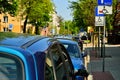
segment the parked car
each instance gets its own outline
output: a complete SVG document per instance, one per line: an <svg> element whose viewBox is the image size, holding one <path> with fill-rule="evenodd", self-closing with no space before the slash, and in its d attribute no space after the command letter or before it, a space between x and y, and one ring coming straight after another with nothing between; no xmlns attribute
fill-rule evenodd
<svg viewBox="0 0 120 80"><path fill-rule="evenodd" d="M80 71L75 72L70 58L65 48L60 42L55 39L49 37L45 37L34 35L20 34L16 33L16 34L11 32L9 33L5 32L0 32L0 80L74 80L75 78L75 76L80 75L79 73Z"/></svg>
<svg viewBox="0 0 120 80"><path fill-rule="evenodd" d="M74 41L78 42L78 43L80 47L81 51L83 51L83 40L80 39L79 36L66 35L55 35L54 38L61 39L61 38L74 40Z"/></svg>
<svg viewBox="0 0 120 80"><path fill-rule="evenodd" d="M81 51L83 51L83 40L80 39L79 36L73 36L73 40L77 42L78 42L78 43L80 47Z"/></svg>
<svg viewBox="0 0 120 80"><path fill-rule="evenodd" d="M76 80L84 80L86 77L87 79L88 73L84 65L84 58L86 55L86 53L83 54L81 51L79 46L77 42L69 39L58 39L65 47L67 50L71 59L72 63L74 67L75 72L76 71L81 70L81 75L85 75L83 76L76 76Z"/></svg>

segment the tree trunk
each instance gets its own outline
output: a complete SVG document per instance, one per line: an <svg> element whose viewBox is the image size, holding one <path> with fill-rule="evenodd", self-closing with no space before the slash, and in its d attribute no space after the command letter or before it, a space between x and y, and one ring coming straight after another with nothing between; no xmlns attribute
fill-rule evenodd
<svg viewBox="0 0 120 80"><path fill-rule="evenodd" d="M26 28L28 17L27 15L24 22L23 33L26 33Z"/></svg>
<svg viewBox="0 0 120 80"><path fill-rule="evenodd" d="M36 24L35 30L35 34L39 35L40 33L40 31L38 30L40 30L38 26Z"/></svg>

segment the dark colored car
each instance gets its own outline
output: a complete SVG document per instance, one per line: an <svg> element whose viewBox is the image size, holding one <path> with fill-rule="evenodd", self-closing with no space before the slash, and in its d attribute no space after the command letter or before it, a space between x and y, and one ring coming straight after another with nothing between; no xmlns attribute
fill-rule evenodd
<svg viewBox="0 0 120 80"><path fill-rule="evenodd" d="M75 72L76 71L81 70L81 74L85 76L76 76L76 80L84 80L88 75L88 73L84 65L84 58L86 55L86 53L83 54L81 51L79 46L77 42L69 39L58 39L65 47L67 50L71 59L72 63L74 67ZM82 74L82 72L83 72L83 73Z"/></svg>
<svg viewBox="0 0 120 80"><path fill-rule="evenodd" d="M16 34L10 33L4 32L6 33L0 33L0 80L74 80L78 73L79 76L79 71L75 73L74 70L71 60L65 48L60 42L55 39L47 37L37 36L22 34ZM7 36L2 36L5 35Z"/></svg>

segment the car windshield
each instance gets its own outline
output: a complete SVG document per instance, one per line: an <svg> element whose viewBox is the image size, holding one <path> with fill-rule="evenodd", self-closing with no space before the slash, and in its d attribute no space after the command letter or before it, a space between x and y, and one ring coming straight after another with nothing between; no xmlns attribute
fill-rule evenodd
<svg viewBox="0 0 120 80"><path fill-rule="evenodd" d="M67 50L71 58L74 58L72 57L76 58L80 58L80 54L79 47L77 45L73 44L69 44L63 43L63 44Z"/></svg>

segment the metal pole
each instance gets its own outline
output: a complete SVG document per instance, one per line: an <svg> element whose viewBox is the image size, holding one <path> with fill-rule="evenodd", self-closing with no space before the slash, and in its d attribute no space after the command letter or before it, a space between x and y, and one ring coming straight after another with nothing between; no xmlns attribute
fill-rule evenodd
<svg viewBox="0 0 120 80"><path fill-rule="evenodd" d="M106 24L105 17L104 15L104 26L103 39L103 72L106 70L104 69L105 67L105 28Z"/></svg>
<svg viewBox="0 0 120 80"><path fill-rule="evenodd" d="M99 25L99 29L98 40L98 50L100 54L100 27Z"/></svg>
<svg viewBox="0 0 120 80"><path fill-rule="evenodd" d="M101 38L101 56L103 59L103 35Z"/></svg>

